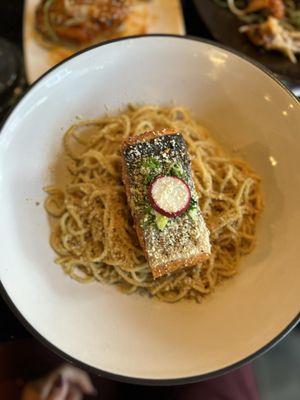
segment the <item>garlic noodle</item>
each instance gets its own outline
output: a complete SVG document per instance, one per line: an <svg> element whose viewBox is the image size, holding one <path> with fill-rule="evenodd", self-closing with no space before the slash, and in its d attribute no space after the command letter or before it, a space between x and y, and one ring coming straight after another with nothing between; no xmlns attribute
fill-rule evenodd
<svg viewBox="0 0 300 400"><path fill-rule="evenodd" d="M164 301L173 302L186 298L200 302L202 297L212 292L217 284L238 273L240 258L252 251L255 243L255 234L257 218L262 210L262 198L260 190L260 179L245 162L229 157L211 137L205 128L192 118L189 112L182 107L136 106L130 105L120 114L87 121L81 121L70 127L64 135L63 142L65 152L69 159L68 167L70 174L69 182L64 189L53 186L44 189L48 193L45 203L45 208L53 221L50 242L57 255L56 262L61 265L65 273L79 282L97 281L116 285L127 293L138 292L154 296ZM209 229L212 246L212 253L210 260L201 265L186 269L154 281L138 242L127 203L121 176L121 165L120 148L122 140L130 135L136 135L151 129L173 128L181 133L187 143L191 155L194 179L199 196L201 209Z"/></svg>

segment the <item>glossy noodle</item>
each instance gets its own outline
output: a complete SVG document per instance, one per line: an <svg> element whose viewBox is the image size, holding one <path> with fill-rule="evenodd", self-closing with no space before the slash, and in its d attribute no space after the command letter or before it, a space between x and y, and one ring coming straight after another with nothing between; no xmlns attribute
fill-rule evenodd
<svg viewBox="0 0 300 400"><path fill-rule="evenodd" d="M255 233L257 219L262 209L262 198L260 190L260 179L245 162L229 157L210 135L190 114L186 109L179 107L137 106L128 106L125 111L117 115L77 123L69 128L63 138L64 150L69 159L68 167L70 174L69 183L63 188L52 186L45 188L47 195L45 207L50 216L54 217L50 242L57 255L56 261L71 278L84 283L94 281L116 285L127 293L137 292L153 296L168 302L175 302L181 299L190 299L200 302L202 297L212 292L218 284L238 272L240 258L252 251L255 244ZM120 150L121 142L130 135L136 135L149 130L156 130L164 128L173 128L181 133L186 141L192 158L192 167L201 208L209 230L212 244L212 255L207 262L154 281L137 239L121 178L121 163Z"/></svg>

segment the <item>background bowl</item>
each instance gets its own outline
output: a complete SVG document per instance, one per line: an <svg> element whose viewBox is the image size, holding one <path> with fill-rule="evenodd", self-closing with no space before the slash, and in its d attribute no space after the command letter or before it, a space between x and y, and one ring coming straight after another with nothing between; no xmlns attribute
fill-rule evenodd
<svg viewBox="0 0 300 400"><path fill-rule="evenodd" d="M296 323L299 311L300 278L298 241L300 236L299 186L300 122L300 105L290 93L269 75L248 61L222 48L195 39L167 36L149 36L116 41L87 50L63 63L48 73L33 86L10 115L3 128L0 138L0 269L3 294L25 325L50 347L69 359L118 379L158 384L179 383L206 378L243 363L271 346ZM88 118L116 111L130 102L167 104L172 101L187 106L212 131L224 146L241 153L261 175L266 205L259 227L257 247L254 252L243 260L240 274L222 285L200 305L190 303L166 304L136 295L124 295L114 287L97 284L81 285L65 276L60 268L54 264L54 254L49 245L49 227L46 214L41 204L44 198L42 187L51 180L51 168L62 145L62 133L79 115Z"/></svg>

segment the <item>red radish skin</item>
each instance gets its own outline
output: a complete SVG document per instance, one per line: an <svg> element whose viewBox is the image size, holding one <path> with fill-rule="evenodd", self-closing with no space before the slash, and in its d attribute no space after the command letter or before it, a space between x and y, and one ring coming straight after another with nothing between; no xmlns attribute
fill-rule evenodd
<svg viewBox="0 0 300 400"><path fill-rule="evenodd" d="M174 176L157 176L150 184L148 190L148 198L153 208L159 213L165 216L170 218L182 215L188 208L190 204L191 196L190 188L186 182L182 179L178 177ZM173 195L177 192L170 193L171 199L176 201L178 199L178 204L176 209L167 209L167 203L164 209L164 204L160 204L162 199L158 199L157 189L161 189L162 193L164 188L167 189L172 190L172 184L174 185L173 189L176 190L176 185L182 198L178 198ZM172 204L173 208L176 205Z"/></svg>

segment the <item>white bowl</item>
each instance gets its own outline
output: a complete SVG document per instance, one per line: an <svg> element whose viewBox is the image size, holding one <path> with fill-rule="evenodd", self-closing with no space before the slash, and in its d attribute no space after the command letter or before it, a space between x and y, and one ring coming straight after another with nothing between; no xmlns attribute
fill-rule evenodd
<svg viewBox="0 0 300 400"><path fill-rule="evenodd" d="M299 313L300 274L299 261L300 215L299 206L300 106L296 99L267 72L248 61L225 49L195 39L167 36L147 36L111 42L82 52L50 71L31 88L7 119L0 137L0 260L2 292L18 316L31 332L59 354L92 370L117 379L158 384L179 383L203 379L226 371L248 361L274 344L296 324ZM257 248L243 260L240 274L220 287L200 305L188 303L168 304L134 295L124 295L114 287L97 284L81 285L68 278L54 262L55 256L48 243L49 227L44 208L35 204L44 200L42 188L49 180L49 168L61 146L62 133L79 115L88 118L115 111L130 102L164 103L174 101L190 108L228 149L238 149L261 175L266 205L259 227Z"/></svg>

